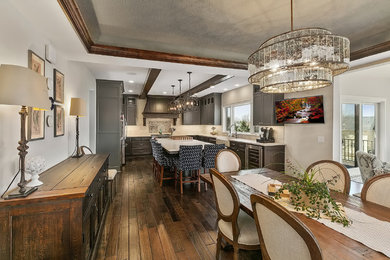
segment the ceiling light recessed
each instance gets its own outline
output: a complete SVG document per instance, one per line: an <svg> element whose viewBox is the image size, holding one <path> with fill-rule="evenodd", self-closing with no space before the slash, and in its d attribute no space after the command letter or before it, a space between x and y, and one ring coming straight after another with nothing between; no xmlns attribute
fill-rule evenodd
<svg viewBox="0 0 390 260"><path fill-rule="evenodd" d="M225 88L222 90L226 91L229 89Z"/></svg>
<svg viewBox="0 0 390 260"><path fill-rule="evenodd" d="M236 84L233 86L237 87L240 87L240 84Z"/></svg>
<svg viewBox="0 0 390 260"><path fill-rule="evenodd" d="M134 83L134 80L130 80L127 82L131 83Z"/></svg>
<svg viewBox="0 0 390 260"><path fill-rule="evenodd" d="M164 90L163 94L167 94L166 90L165 92Z"/></svg>
<svg viewBox="0 0 390 260"><path fill-rule="evenodd" d="M128 92L132 93L134 91L132 90L128 90Z"/></svg>
<svg viewBox="0 0 390 260"><path fill-rule="evenodd" d="M212 89L216 87L213 85L209 87Z"/></svg>

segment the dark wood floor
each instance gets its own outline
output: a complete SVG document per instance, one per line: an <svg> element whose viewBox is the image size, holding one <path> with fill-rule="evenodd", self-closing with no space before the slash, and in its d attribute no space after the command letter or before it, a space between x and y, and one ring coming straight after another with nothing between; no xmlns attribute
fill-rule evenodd
<svg viewBox="0 0 390 260"><path fill-rule="evenodd" d="M121 175L121 184L118 193L108 211L105 225L99 247L97 259L184 259L215 259L217 231L216 220L217 214L215 208L214 195L211 189L205 192L203 184L201 193L196 192L196 186L186 185L183 197L179 191L174 189L174 182L165 182L161 189L153 178L152 169L152 157L139 157L127 162ZM261 259L259 251L242 251L240 253L240 259ZM233 259L233 251L231 247L221 251L221 259Z"/></svg>

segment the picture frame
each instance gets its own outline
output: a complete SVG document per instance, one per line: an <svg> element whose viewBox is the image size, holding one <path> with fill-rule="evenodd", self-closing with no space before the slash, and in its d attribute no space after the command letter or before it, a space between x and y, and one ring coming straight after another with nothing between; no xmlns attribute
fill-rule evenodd
<svg viewBox="0 0 390 260"><path fill-rule="evenodd" d="M54 107L54 137L63 136L65 132L65 112L63 107L56 105Z"/></svg>
<svg viewBox="0 0 390 260"><path fill-rule="evenodd" d="M63 104L64 102L64 74L59 71L60 70L54 69L53 76L53 82L54 86L53 89L54 100L55 102Z"/></svg>
<svg viewBox="0 0 390 260"><path fill-rule="evenodd" d="M43 110L38 110L34 109L31 107L28 108L27 133L27 137L29 141L40 140L45 138L45 111Z"/></svg>
<svg viewBox="0 0 390 260"><path fill-rule="evenodd" d="M45 77L45 60L43 59L31 50L28 50L28 68L29 68Z"/></svg>

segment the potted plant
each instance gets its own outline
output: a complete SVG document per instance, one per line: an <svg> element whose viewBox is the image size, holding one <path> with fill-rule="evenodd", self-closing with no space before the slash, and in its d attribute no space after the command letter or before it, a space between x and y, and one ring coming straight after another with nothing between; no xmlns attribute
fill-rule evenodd
<svg viewBox="0 0 390 260"><path fill-rule="evenodd" d="M343 226L348 226L353 223L346 217L341 205L337 203L331 196L327 184L337 182L338 176L335 176L333 179L323 182L318 181L314 178L316 174L320 174L319 170L312 170L308 172L304 171L299 174L295 169L294 173L298 175L296 180L283 184L279 190L275 195L275 199L280 199L284 190L288 190L290 194L290 202L296 211L301 211L306 212L307 217L319 219L322 214L330 218L331 221L343 224Z"/></svg>

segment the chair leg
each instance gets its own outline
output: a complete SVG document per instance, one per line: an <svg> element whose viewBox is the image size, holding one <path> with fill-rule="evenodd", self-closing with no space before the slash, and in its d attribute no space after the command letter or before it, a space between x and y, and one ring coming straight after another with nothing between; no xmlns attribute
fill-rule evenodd
<svg viewBox="0 0 390 260"><path fill-rule="evenodd" d="M201 189L200 188L200 169L198 169L197 172L197 177L198 187L198 191L199 193Z"/></svg>
<svg viewBox="0 0 390 260"><path fill-rule="evenodd" d="M238 244L234 244L233 246L234 250L234 254L233 258L234 260L238 260L238 256L239 252Z"/></svg>
<svg viewBox="0 0 390 260"><path fill-rule="evenodd" d="M164 166L161 165L160 168L161 166L160 171L161 169L160 174L160 187L162 187L163 178L164 170Z"/></svg>
<svg viewBox="0 0 390 260"><path fill-rule="evenodd" d="M183 193L183 185L182 174L182 170L180 170L180 191L182 195Z"/></svg>
<svg viewBox="0 0 390 260"><path fill-rule="evenodd" d="M174 173L175 179L174 177L175 183L175 189L176 191L177 183L177 169L178 168L174 167Z"/></svg>
<svg viewBox="0 0 390 260"><path fill-rule="evenodd" d="M218 232L217 242L216 249L216 260L219 260L221 247L221 242L222 236L220 232Z"/></svg>
<svg viewBox="0 0 390 260"><path fill-rule="evenodd" d="M207 182L204 182L205 187L205 191L207 191L208 187L207 186ZM204 168L204 174L206 174L206 168Z"/></svg>

